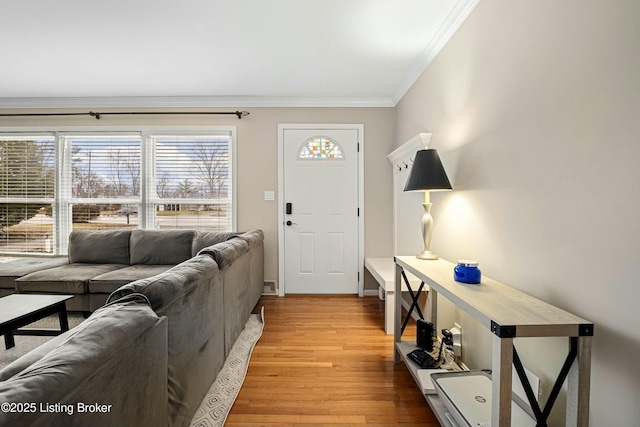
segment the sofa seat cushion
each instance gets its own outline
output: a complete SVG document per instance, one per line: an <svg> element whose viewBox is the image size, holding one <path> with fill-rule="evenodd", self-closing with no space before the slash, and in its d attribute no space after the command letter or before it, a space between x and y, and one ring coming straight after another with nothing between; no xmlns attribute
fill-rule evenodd
<svg viewBox="0 0 640 427"><path fill-rule="evenodd" d="M89 282L89 293L111 293L121 286L134 281L154 276L171 268L171 265L135 265L104 273L92 278Z"/></svg>
<svg viewBox="0 0 640 427"><path fill-rule="evenodd" d="M191 230L143 230L137 229L132 231L130 241L130 264L163 265L176 265L190 258L193 239L195 233Z"/></svg>
<svg viewBox="0 0 640 427"><path fill-rule="evenodd" d="M16 291L21 292L56 293L71 294L84 294L88 293L88 285L90 279L102 274L127 267L129 265L115 264L93 264L75 263L32 273L16 280Z"/></svg>
<svg viewBox="0 0 640 427"><path fill-rule="evenodd" d="M131 230L113 230L91 231L87 230L73 231L69 237L69 263L117 264L129 264L129 243Z"/></svg>
<svg viewBox="0 0 640 427"><path fill-rule="evenodd" d="M15 289L15 280L25 275L38 271L68 264L68 259L66 258L26 258L0 263L0 289Z"/></svg>

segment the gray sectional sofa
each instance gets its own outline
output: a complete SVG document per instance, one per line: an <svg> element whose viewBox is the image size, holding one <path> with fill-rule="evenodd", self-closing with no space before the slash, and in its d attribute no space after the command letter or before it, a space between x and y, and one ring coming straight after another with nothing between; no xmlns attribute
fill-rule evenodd
<svg viewBox="0 0 640 427"><path fill-rule="evenodd" d="M0 412L0 425L49 426L187 426L219 371L262 293L264 252L263 234L259 229L242 234L225 236L224 240L205 246L210 241L221 237L193 234L191 250L197 250L195 255L157 274L119 286L107 298L107 304L99 308L79 326L51 340L0 371L0 402L34 402L38 404L66 404L75 409L74 415L38 411L26 413ZM111 405L108 413L77 413L78 405L85 403ZM166 261L162 246L156 255L147 258L146 262ZM148 247L157 247L159 235L150 235L145 243ZM65 264L75 274L74 263ZM164 265L168 264L142 263L137 265Z"/></svg>
<svg viewBox="0 0 640 427"><path fill-rule="evenodd" d="M71 311L91 312L104 305L110 293L126 283L156 275L194 256L202 249L235 237L238 233L197 232L192 230L137 230L73 231L69 237L68 258L59 259L24 259L0 264L0 283L6 295L14 291L20 293L51 293L70 294L74 296L67 304L67 309Z"/></svg>

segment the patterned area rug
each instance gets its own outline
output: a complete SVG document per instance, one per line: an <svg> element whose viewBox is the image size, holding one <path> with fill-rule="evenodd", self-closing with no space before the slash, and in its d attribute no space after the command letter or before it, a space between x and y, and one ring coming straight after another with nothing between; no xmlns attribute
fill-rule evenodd
<svg viewBox="0 0 640 427"><path fill-rule="evenodd" d="M49 336L24 336L14 335L15 346L8 350L4 348L4 339L0 336L0 344L3 348L0 348L0 370L20 357L25 354L53 338ZM52 315L29 325L25 328L52 329L60 329L59 319L57 315ZM84 319L80 313L68 313L68 320L70 329L80 324Z"/></svg>
<svg viewBox="0 0 640 427"><path fill-rule="evenodd" d="M252 314L242 332L233 347L223 367L191 421L190 427L214 427L223 426L244 381L253 349L261 336L264 324L264 306L259 314Z"/></svg>

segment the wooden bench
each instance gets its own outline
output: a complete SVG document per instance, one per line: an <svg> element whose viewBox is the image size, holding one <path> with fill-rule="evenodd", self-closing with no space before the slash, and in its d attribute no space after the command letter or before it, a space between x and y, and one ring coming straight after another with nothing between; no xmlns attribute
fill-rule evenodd
<svg viewBox="0 0 640 427"><path fill-rule="evenodd" d="M391 256L390 258L365 258L365 266L378 283L383 293L385 302L385 332L392 335L394 331L394 319L395 299L394 290L395 268L394 260ZM420 280L416 279L412 276L408 276L413 291L417 290L420 284ZM402 292L409 292L406 286L403 282L402 287Z"/></svg>

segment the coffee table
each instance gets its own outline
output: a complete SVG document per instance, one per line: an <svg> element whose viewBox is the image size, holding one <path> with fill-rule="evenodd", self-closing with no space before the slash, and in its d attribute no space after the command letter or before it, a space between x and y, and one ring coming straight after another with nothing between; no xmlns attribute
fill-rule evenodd
<svg viewBox="0 0 640 427"><path fill-rule="evenodd" d="M4 335L6 350L15 346L14 335L24 335L55 336L69 330L69 326L68 321L65 302L73 297L72 295L13 294L0 298L0 335ZM58 314L60 323L60 330L52 329L18 329L31 323L57 313Z"/></svg>

